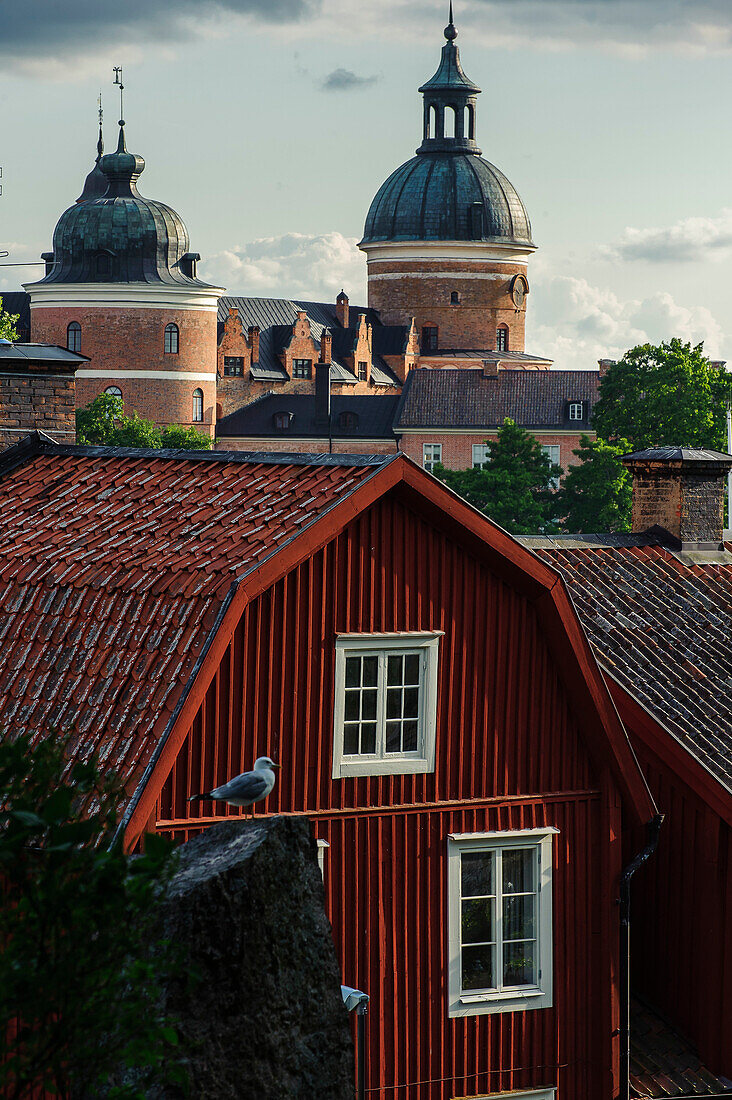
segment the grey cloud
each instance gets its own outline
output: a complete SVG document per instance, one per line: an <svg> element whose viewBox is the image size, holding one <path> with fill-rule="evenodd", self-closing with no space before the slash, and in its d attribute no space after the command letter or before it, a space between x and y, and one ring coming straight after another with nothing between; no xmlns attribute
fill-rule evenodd
<svg viewBox="0 0 732 1100"><path fill-rule="evenodd" d="M22 3L5 0L0 38L0 55L11 61L86 54L91 48L119 43L136 44L154 40L165 43L190 39L195 35L196 27L235 15L250 16L263 23L280 24L298 22L319 12L321 0L121 0L26 0Z"/></svg>
<svg viewBox="0 0 732 1100"><path fill-rule="evenodd" d="M652 263L678 263L719 261L728 259L732 253L732 210L723 210L718 217L689 217L667 227L627 228L618 241L602 250L608 258L623 261L642 261Z"/></svg>
<svg viewBox="0 0 732 1100"><path fill-rule="evenodd" d="M378 76L361 77L349 70L342 68L337 68L330 73L322 82L323 89L327 91L345 91L354 90L372 85L377 81Z"/></svg>

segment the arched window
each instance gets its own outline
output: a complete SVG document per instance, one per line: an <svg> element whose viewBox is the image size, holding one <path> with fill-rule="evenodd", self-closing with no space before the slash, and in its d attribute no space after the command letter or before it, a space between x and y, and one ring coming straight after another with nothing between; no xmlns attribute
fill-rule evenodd
<svg viewBox="0 0 732 1100"><path fill-rule="evenodd" d="M198 387L193 393L192 421L199 422L203 421L203 391Z"/></svg>
<svg viewBox="0 0 732 1100"><path fill-rule="evenodd" d="M460 295L458 291L451 291L451 304L460 304Z"/></svg>
<svg viewBox="0 0 732 1100"><path fill-rule="evenodd" d="M507 325L500 325L497 330L496 335L496 350L502 352L509 351L509 331Z"/></svg>
<svg viewBox="0 0 732 1100"><path fill-rule="evenodd" d="M437 110L435 106L431 106L429 109L428 134L429 137L438 137L437 128Z"/></svg>
<svg viewBox="0 0 732 1100"><path fill-rule="evenodd" d="M164 339L164 352L167 354L178 354L179 350L179 330L177 325L173 323L169 323L165 328Z"/></svg>
<svg viewBox="0 0 732 1100"><path fill-rule="evenodd" d="M472 105L468 105L465 110L466 110L467 117L466 121L467 123L465 132L470 139L474 139L474 108Z"/></svg>
<svg viewBox="0 0 732 1100"><path fill-rule="evenodd" d="M444 137L449 138L454 138L456 135L456 112L455 108L451 106L447 106L445 110Z"/></svg>
<svg viewBox="0 0 732 1100"><path fill-rule="evenodd" d="M72 321L67 328L67 349L72 352L81 353L81 327L78 322Z"/></svg>
<svg viewBox="0 0 732 1100"><path fill-rule="evenodd" d="M120 388L116 386L112 385L105 388L104 392L108 395L122 399L122 392Z"/></svg>
<svg viewBox="0 0 732 1100"><path fill-rule="evenodd" d="M105 279L110 277L111 273L111 255L107 252L101 252L96 257L96 274L99 279Z"/></svg>
<svg viewBox="0 0 732 1100"><path fill-rule="evenodd" d="M421 342L421 348L422 352L427 352L437 350L438 346L438 327L433 325L426 325L422 327Z"/></svg>
<svg viewBox="0 0 732 1100"><path fill-rule="evenodd" d="M340 413L338 419L339 427L343 429L355 429L358 424L358 418L357 414L349 410L347 410Z"/></svg>
<svg viewBox="0 0 732 1100"><path fill-rule="evenodd" d="M286 411L282 412L276 412L273 416L273 422L275 430L280 431L288 431L292 417L292 414Z"/></svg>

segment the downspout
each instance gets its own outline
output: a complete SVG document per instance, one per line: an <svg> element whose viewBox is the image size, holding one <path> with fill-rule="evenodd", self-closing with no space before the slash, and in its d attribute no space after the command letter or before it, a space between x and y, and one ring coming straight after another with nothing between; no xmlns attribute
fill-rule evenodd
<svg viewBox="0 0 732 1100"><path fill-rule="evenodd" d="M620 909L620 1092L620 1100L630 1100L630 923L630 890L632 877L655 851L658 843L660 829L665 815L657 814L647 825L647 844L625 868L621 874L619 903Z"/></svg>

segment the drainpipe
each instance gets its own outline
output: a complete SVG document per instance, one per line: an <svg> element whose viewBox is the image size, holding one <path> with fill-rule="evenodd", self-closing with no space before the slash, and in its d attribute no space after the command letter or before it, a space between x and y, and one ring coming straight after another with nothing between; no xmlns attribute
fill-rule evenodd
<svg viewBox="0 0 732 1100"><path fill-rule="evenodd" d="M630 908L630 894L631 880L636 871L649 859L656 849L658 842L660 829L664 819L664 814L657 814L647 825L647 844L625 868L621 874L619 903L620 907L620 1091L620 1100L630 1100Z"/></svg>
<svg viewBox="0 0 732 1100"><path fill-rule="evenodd" d="M728 398L726 406L726 430L727 452L732 454L732 393ZM727 529L732 529L732 468L729 468L727 476Z"/></svg>

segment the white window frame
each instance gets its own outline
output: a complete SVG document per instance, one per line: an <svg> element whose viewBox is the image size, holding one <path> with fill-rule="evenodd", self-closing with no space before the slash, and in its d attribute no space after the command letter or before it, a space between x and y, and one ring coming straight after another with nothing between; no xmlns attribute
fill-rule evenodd
<svg viewBox="0 0 732 1100"><path fill-rule="evenodd" d="M569 415L568 417L570 421L581 421L584 417L584 402L569 402ZM579 415L575 415L575 410L579 409Z"/></svg>
<svg viewBox="0 0 732 1100"><path fill-rule="evenodd" d="M559 444L541 444L542 452L547 455L552 463L557 465L561 465L561 449ZM559 478L550 478L548 484L553 490L558 490L560 486L560 482Z"/></svg>
<svg viewBox="0 0 732 1100"><path fill-rule="evenodd" d="M472 444L472 464L473 468L483 468L484 464L488 463L490 459L490 450L488 444Z"/></svg>
<svg viewBox="0 0 732 1100"><path fill-rule="evenodd" d="M448 908L448 1017L454 1017L549 1008L553 1002L552 863L552 837L560 831L553 827L535 829L481 833L449 834L448 840L447 904ZM461 857L464 852L489 851L534 847L538 856L537 936L538 968L539 978L536 986L490 991L463 991L461 981Z"/></svg>
<svg viewBox="0 0 732 1100"><path fill-rule="evenodd" d="M423 468L431 472L435 464L442 463L442 443L423 443ZM428 448L431 453L431 457L428 457ZM439 452L436 458L434 451Z"/></svg>
<svg viewBox="0 0 732 1100"><path fill-rule="evenodd" d="M336 779L355 776L425 773L434 772L436 729L438 655L442 631L361 634L340 634L336 636L333 760L332 778ZM386 656L421 650L418 742L416 751L386 754L384 746L386 720L385 715L385 687L382 668L377 699L377 751L373 754L345 755L344 750L345 686L346 656L363 656L375 654L386 663Z"/></svg>

